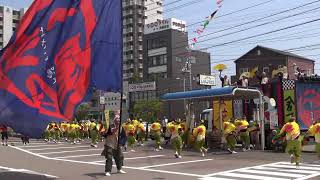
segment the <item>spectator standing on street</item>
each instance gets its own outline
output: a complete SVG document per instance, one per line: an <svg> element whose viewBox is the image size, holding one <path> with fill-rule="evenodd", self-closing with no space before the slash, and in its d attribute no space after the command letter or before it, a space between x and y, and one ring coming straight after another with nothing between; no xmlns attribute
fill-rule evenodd
<svg viewBox="0 0 320 180"><path fill-rule="evenodd" d="M0 125L1 137L2 141L2 145L4 146L8 146L8 130L7 126L3 125Z"/></svg>
<svg viewBox="0 0 320 180"><path fill-rule="evenodd" d="M120 118L119 111L118 113L113 120L114 124L111 125L108 130L104 135L106 139L103 154L104 154L106 159L105 172L105 176L111 176L112 164L112 158L114 158L117 168L117 172L121 174L125 174L126 172L122 170L123 163L124 157L121 149L119 145L118 134L125 130L122 127L119 133Z"/></svg>

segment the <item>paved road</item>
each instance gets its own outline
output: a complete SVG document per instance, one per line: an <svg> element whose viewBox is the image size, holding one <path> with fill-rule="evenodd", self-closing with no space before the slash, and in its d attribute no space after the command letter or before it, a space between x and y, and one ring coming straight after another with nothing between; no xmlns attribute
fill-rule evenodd
<svg viewBox="0 0 320 180"><path fill-rule="evenodd" d="M15 142L14 146L4 147L0 147L0 180L24 179L28 180L47 179L63 179L70 180L77 179L81 180L102 179L110 179L114 180L123 179L135 179L148 180L152 179L199 180L213 180L256 179L289 180L320 179L320 163L315 162L316 155L312 153L303 154L303 163L299 169L287 162L288 160L288 155L283 153L275 153L254 151L248 152L243 152L233 155L221 153L210 153L205 157L201 157L199 153L189 151L183 153L183 159L175 159L171 149L166 149L160 152L153 151L152 147L138 147L135 152L125 152L125 165L124 170L129 173L122 175L113 173L111 177L104 177L104 159L100 155L103 145L100 143L98 148L91 148L89 142L83 142L80 144L72 145L68 143L54 144L50 144L40 141L32 140L30 145L24 146L19 142Z"/></svg>

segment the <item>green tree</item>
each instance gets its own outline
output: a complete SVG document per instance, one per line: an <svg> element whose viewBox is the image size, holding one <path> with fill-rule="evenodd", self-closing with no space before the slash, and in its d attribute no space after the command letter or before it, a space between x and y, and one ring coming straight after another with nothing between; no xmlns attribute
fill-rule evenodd
<svg viewBox="0 0 320 180"><path fill-rule="evenodd" d="M136 102L133 109L133 115L137 118L142 118L143 120L151 123L155 121L156 120L158 115L161 111L161 106L162 104L160 100L156 99L154 100L149 100L151 101L144 100Z"/></svg>
<svg viewBox="0 0 320 180"><path fill-rule="evenodd" d="M76 111L75 116L77 120L83 120L88 118L88 113L90 109L90 105L88 103L84 103L80 105L79 105Z"/></svg>

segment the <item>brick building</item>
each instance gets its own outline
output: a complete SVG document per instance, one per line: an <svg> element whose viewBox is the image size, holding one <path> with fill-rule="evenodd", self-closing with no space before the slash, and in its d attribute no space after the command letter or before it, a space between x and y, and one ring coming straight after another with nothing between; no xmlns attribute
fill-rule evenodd
<svg viewBox="0 0 320 180"><path fill-rule="evenodd" d="M286 66L288 70L288 79L295 79L295 68L300 67L306 74L310 75L314 73L314 67L315 65L314 60L309 59L292 53L274 49L261 46L257 46L251 50L236 60L235 59L236 69L236 76L232 78L233 82L238 79L243 72L249 72L256 67L258 67L258 73L265 72L270 79L272 76L272 71L280 68ZM256 79L250 82L255 83Z"/></svg>

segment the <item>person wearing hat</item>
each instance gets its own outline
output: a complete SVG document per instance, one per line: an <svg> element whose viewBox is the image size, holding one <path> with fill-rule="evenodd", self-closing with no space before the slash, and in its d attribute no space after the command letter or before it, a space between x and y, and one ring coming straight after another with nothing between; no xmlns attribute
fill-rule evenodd
<svg viewBox="0 0 320 180"><path fill-rule="evenodd" d="M234 119L232 118L231 120L227 121L225 121L223 125L224 131L224 136L226 140L227 144L228 151L232 154L238 153L235 151L236 143L236 126L232 123L234 123Z"/></svg>
<svg viewBox="0 0 320 180"><path fill-rule="evenodd" d="M313 125L311 125L307 133L306 132L306 136L314 136L316 144L315 146L315 150L318 156L318 159L320 159L320 118L318 118Z"/></svg>
<svg viewBox="0 0 320 180"><path fill-rule="evenodd" d="M170 140L173 147L175 151L174 157L175 156L177 158L182 158L181 154L182 148L182 140L180 135L181 129L181 125L180 127L178 120L174 121L173 122L168 128L169 131L171 135L171 139Z"/></svg>
<svg viewBox="0 0 320 180"><path fill-rule="evenodd" d="M273 141L274 144L274 141L284 135L286 136L287 145L286 148L286 152L290 154L291 162L296 164L296 166L299 166L301 154L302 146L300 132L300 128L296 121L295 117L292 116L288 122L282 127L279 134L277 134Z"/></svg>
<svg viewBox="0 0 320 180"><path fill-rule="evenodd" d="M250 149L250 138L248 128L249 124L246 118L246 116L242 116L244 117L240 120L236 120L235 123L234 123L237 129L238 134L239 133L241 141L242 141L242 145L243 151L251 150Z"/></svg>
<svg viewBox="0 0 320 180"><path fill-rule="evenodd" d="M156 144L155 149L155 151L158 151L163 149L160 144L161 144L161 125L159 120L158 120L152 124L151 127L151 132L150 132L154 139Z"/></svg>
<svg viewBox="0 0 320 180"><path fill-rule="evenodd" d="M205 143L206 132L206 128L204 124L204 122L202 119L200 122L200 125L193 130L193 135L195 138L195 146L197 150L199 150L203 157L205 156L205 152L207 152L207 149L204 147Z"/></svg>

